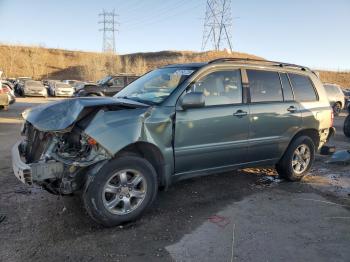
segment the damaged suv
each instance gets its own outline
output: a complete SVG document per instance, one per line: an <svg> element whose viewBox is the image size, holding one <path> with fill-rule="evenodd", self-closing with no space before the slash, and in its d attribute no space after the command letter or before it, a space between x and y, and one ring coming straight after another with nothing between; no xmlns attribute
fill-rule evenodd
<svg viewBox="0 0 350 262"><path fill-rule="evenodd" d="M154 200L159 188L165 188L175 181L191 177L216 173L245 167L266 166L275 166L281 176L293 181L299 180L310 170L315 154L334 132L332 111L323 86L318 77L310 69L300 66L272 61L224 58L205 63L171 65L151 71L133 82L113 97L76 98L42 105L23 112L25 122L21 131L23 138L12 149L13 170L17 178L27 184L38 184L51 193L62 195L81 192L86 210L94 220L106 226L113 226L137 218Z"/></svg>

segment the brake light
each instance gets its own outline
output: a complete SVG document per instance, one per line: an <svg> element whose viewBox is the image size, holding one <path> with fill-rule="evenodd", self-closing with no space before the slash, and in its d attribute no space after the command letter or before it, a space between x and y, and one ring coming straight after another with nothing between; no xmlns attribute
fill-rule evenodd
<svg viewBox="0 0 350 262"><path fill-rule="evenodd" d="M333 127L334 123L334 113L335 112L331 111L331 127Z"/></svg>
<svg viewBox="0 0 350 262"><path fill-rule="evenodd" d="M10 93L10 88L6 86L3 86L2 89L5 93Z"/></svg>

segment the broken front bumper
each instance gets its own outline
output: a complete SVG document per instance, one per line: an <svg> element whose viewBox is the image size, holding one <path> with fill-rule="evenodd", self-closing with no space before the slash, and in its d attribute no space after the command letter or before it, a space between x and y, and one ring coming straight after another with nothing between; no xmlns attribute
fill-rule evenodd
<svg viewBox="0 0 350 262"><path fill-rule="evenodd" d="M22 141L18 141L13 147L11 152L12 158L12 165L15 176L24 184L32 185L34 183L39 183L52 178L57 178L62 175L64 170L64 166L62 163L54 161L50 162L26 164L22 159L20 152L20 149Z"/></svg>

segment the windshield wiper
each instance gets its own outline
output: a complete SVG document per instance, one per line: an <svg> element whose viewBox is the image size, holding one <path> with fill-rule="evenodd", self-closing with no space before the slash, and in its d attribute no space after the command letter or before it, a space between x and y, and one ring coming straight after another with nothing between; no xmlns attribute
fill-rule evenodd
<svg viewBox="0 0 350 262"><path fill-rule="evenodd" d="M117 98L125 99L134 101L150 105L154 105L157 103L147 100L143 100L136 97L124 96L120 96L118 97L117 95Z"/></svg>

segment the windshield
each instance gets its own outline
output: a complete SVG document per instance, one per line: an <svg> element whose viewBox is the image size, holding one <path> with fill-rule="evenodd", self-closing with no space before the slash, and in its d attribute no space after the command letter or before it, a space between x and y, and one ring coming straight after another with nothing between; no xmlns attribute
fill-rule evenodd
<svg viewBox="0 0 350 262"><path fill-rule="evenodd" d="M150 104L158 104L162 102L186 79L196 70L187 68L165 68L157 69L148 73L134 81L121 91L114 97L129 99Z"/></svg>
<svg viewBox="0 0 350 262"><path fill-rule="evenodd" d="M37 81L26 81L26 86L38 87L42 87L43 86L41 82Z"/></svg>
<svg viewBox="0 0 350 262"><path fill-rule="evenodd" d="M71 86L67 84L63 83L56 83L56 87L59 88L71 88Z"/></svg>

